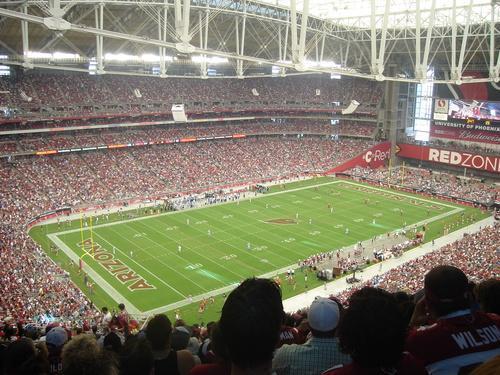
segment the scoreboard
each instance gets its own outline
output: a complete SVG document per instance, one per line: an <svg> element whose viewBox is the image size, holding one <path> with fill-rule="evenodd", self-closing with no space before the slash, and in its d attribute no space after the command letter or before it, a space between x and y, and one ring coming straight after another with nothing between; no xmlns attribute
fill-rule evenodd
<svg viewBox="0 0 500 375"><path fill-rule="evenodd" d="M434 100L434 110L433 119L436 121L446 121L458 124L463 124L468 125L473 129L477 126L482 128L475 130L486 130L489 128L500 127L500 102L482 102L474 100L473 101L446 99L438 99L440 98Z"/></svg>

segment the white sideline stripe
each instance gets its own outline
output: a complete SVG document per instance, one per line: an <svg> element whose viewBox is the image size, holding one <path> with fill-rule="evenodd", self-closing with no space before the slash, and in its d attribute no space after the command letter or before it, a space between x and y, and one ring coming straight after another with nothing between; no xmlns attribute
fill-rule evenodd
<svg viewBox="0 0 500 375"><path fill-rule="evenodd" d="M91 268L85 264L84 267L89 269L88 273L95 281L100 283L100 287L110 295L114 300L118 302L122 301L137 311L134 313L152 314L159 313L182 307L195 302L201 301L202 299L228 292L236 288L239 284L234 284L194 296L192 298L179 301L143 312L140 311ZM258 199L270 196L288 193L318 187L334 184L344 183L367 188L422 201L451 208L455 209L430 218L407 226L417 226L436 221L464 210L464 208L454 206L439 202L432 201L427 199L412 195L405 194L386 189L382 189L353 182L344 180L337 180L335 181L298 188L284 191L266 194L258 197L245 198L244 200L254 199ZM48 235L68 256L78 264L79 257L63 242L58 237L59 235L72 233L80 231L79 228ZM206 206L202 207L196 207L181 211L176 211L114 222L93 226L92 228L104 227L141 220L154 217L163 216L193 210L207 208L212 206ZM257 277L265 278L269 278L285 272L289 269L294 269L298 268L297 264L293 264L267 273ZM231 201L218 204L219 205L235 203ZM401 230L401 228L393 231L391 233ZM345 248L346 251L352 247ZM130 308L129 312L134 312Z"/></svg>
<svg viewBox="0 0 500 375"><path fill-rule="evenodd" d="M338 181L353 185L368 188L374 190L380 191L387 192L394 195L403 196L409 198L416 199L427 202L451 208L457 208L456 206L450 205L445 203L433 201L428 199L413 195L410 195L403 193L393 191L388 188L384 189L379 188L368 185L365 185L350 181L346 180Z"/></svg>
<svg viewBox="0 0 500 375"><path fill-rule="evenodd" d="M304 190L312 188L324 186L341 183L345 183L357 186L368 188L374 190L386 192L396 195L414 199L451 208L457 208L457 207L440 202L430 200L413 195L410 195L393 191L389 189L383 189L361 184L346 180L335 180L335 181L303 187L261 195L256 197L249 197L240 199L239 201L244 201L252 199L261 199L266 197ZM146 216L144 216L112 222L103 224L93 225L91 229L116 225L124 223L131 222L168 215L184 213L183 212L201 209L228 204L233 204L238 201L227 201L229 202L224 202L213 205L198 207L188 208L181 211L174 211ZM57 235L68 234L80 231L80 228L73 229L59 232L56 233ZM88 226L82 230L89 231Z"/></svg>
<svg viewBox="0 0 500 375"><path fill-rule="evenodd" d="M124 220L116 221L109 223L101 224L92 226L93 230L95 228L105 227L119 224L127 222L130 222L168 215L183 213L183 212L202 209L217 206L229 204L233 204L237 202L237 200L232 201L222 202L217 204L198 207L188 208L181 211L172 211L164 213L157 214L145 216L129 219ZM298 191L327 185L336 184L344 181L337 180L335 181L302 187L284 191L277 192L244 198L243 198L238 201L246 201L252 199L259 199L271 196L289 193L290 192ZM57 232L58 235L71 233L76 232L81 230L78 228L60 232ZM88 228L84 228L84 232L90 229Z"/></svg>
<svg viewBox="0 0 500 375"><path fill-rule="evenodd" d="M91 267L84 261L83 269L106 293L118 303L122 303L126 304L127 310L132 314L137 314L141 311L133 304L123 296L101 276ZM78 265L80 257L71 249L60 239L59 239L57 234L48 234L49 239L55 243L70 259Z"/></svg>

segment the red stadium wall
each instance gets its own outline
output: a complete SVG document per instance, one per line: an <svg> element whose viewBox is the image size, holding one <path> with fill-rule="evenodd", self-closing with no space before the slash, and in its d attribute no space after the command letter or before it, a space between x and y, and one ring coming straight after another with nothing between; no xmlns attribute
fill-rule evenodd
<svg viewBox="0 0 500 375"><path fill-rule="evenodd" d="M500 173L500 156L483 155L476 153L472 153L460 151L453 151L439 148L409 144L398 144L400 150L397 155L401 157L414 159L444 164L495 173Z"/></svg>
<svg viewBox="0 0 500 375"><path fill-rule="evenodd" d="M385 142L378 144L360 154L354 158L324 173L329 174L342 172L358 166L366 168L367 167L375 169L378 168L383 167L390 156L390 142Z"/></svg>

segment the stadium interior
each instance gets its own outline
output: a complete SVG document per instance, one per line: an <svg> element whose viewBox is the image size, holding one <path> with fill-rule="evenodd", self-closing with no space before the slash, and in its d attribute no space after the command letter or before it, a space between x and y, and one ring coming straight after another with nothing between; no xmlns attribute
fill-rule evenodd
<svg viewBox="0 0 500 375"><path fill-rule="evenodd" d="M0 374L193 374L477 374L499 374L500 352L500 2L487 0L136 0L0 1Z"/></svg>

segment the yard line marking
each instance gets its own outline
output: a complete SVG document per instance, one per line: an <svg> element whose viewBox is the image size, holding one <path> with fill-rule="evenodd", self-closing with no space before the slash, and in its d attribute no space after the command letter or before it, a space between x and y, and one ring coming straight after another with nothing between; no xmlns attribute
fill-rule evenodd
<svg viewBox="0 0 500 375"><path fill-rule="evenodd" d="M138 266L144 270L155 278L163 284L184 298L188 297L182 293L175 288L173 287L155 274L146 268L129 256L126 253L116 246L114 246L114 247L128 259L129 259ZM93 231L93 234L103 240L111 246L112 246L114 245L97 233L98 232Z"/></svg>
<svg viewBox="0 0 500 375"><path fill-rule="evenodd" d="M186 249L195 253L199 256L205 259L210 262L215 264L225 269L229 272L238 277L241 278L242 276L234 272L228 268L210 258L207 257L199 253L191 248L186 247ZM170 240L175 241L175 240L166 235L160 231L154 228L154 226L148 226L148 229L151 229L160 234L170 239ZM157 241L150 239L153 242L160 246L162 245L157 242ZM202 231L194 228L194 230L200 232ZM180 258L182 259L184 258L180 257L176 254L175 255ZM200 287L206 291L208 290L202 287ZM192 282L189 278L188 280ZM225 242L223 241L218 241L221 242Z"/></svg>
<svg viewBox="0 0 500 375"><path fill-rule="evenodd" d="M179 211L172 211L164 213L126 219L118 221L114 221L110 223L105 223L97 225L93 225L93 228L97 228L111 226L119 224L126 222L130 222L144 220L151 218L182 213L185 212L195 210L199 210L211 207L232 204L236 203L238 201L229 201L227 202L222 202L217 204L198 207L189 208ZM267 193L260 196L255 196L251 197L243 198L239 200L240 202L247 201L251 199L260 199L271 196L284 194L295 191L299 191L317 187L325 186L339 183L345 181L338 180L319 184L306 186L298 188L282 191L271 193ZM65 234L80 231L80 228L65 231L57 232L57 234Z"/></svg>
<svg viewBox="0 0 500 375"><path fill-rule="evenodd" d="M396 195L403 196L407 198L426 202L451 208L455 208L453 210L428 218L417 223L410 224L406 227L414 226L418 226L424 223L428 223L436 221L441 219L441 218L453 215L464 210L464 208L457 207L450 205L437 201L433 201L413 195L404 194L394 191L390 189L382 189L353 182L349 181L341 180L336 181L314 185L272 193L266 194L262 196L258 197L252 197L252 199L259 199L275 195L284 194L288 193L292 191L305 190L312 188L317 187L334 184L341 183L349 184L366 188L385 192ZM160 214L118 221L111 223L107 223L95 226L94 228L104 227L136 221L144 220L150 218L172 214L179 213L183 213L190 210L200 210L204 208L208 208L212 206L206 206L202 207L196 207L192 209L187 209L187 210L171 212ZM71 230L48 235L51 240L51 236L55 236L58 241L57 245L66 253L64 247L70 251L70 252L74 252L57 237L58 235L75 232L79 231L81 229L77 229ZM154 311L158 309L163 309L160 311L165 311L165 307L176 306L182 306L188 304L185 299L184 301L179 301L172 304L156 308L149 311ZM225 290L235 286L229 286L218 289L213 290L203 294L198 295L200 296L210 296L219 291ZM261 276L264 277L269 274L271 276L277 273L284 273L279 270L275 270ZM115 292L120 296L122 301L126 300L115 290ZM233 202L226 202L218 205L226 204L235 203ZM274 246L280 247L284 248L285 247L275 244ZM108 294L111 295L112 291L108 293L108 289L105 289ZM193 301L196 301L197 296L193 297ZM240 251L240 249L232 245L231 246ZM291 268L296 268L296 265L292 265ZM219 242L227 243L225 241L219 240ZM283 270L290 268L290 267L284 267ZM243 214L244 218L249 216ZM279 253L272 253L275 255L279 255ZM264 231L258 231L255 233L259 233ZM196 254L200 254L198 252L194 251ZM254 233L250 233L248 234L255 235ZM147 251L146 254L151 255ZM197 230L201 233L203 231ZM115 299L114 295L111 297ZM249 197L244 200L250 199ZM328 216L327 214L322 216ZM402 230L398 229L394 231ZM61 243L63 246L59 246ZM268 242L273 242L271 241L265 241ZM215 220L218 222L220 220ZM106 239L105 241L109 243ZM89 229L85 229L86 231ZM245 252L242 253L246 254ZM150 271L147 272L151 273Z"/></svg>
<svg viewBox="0 0 500 375"><path fill-rule="evenodd" d="M271 193L267 193L260 196L240 199L240 201L247 201L250 199L260 199L271 196L284 194L295 191L299 191L319 187L342 183L368 188L374 190L386 192L396 195L418 200L451 208L455 208L457 207L438 201L434 201L419 197L418 195L410 195L394 191L389 188L382 189L346 180L335 180L335 181L319 184L302 187L288 190ZM139 221L162 216L184 213L185 212L195 210L201 210L207 208L235 203L235 201L227 201L229 202L224 202L213 205L189 208L181 211L175 211L127 219L97 225L93 225L93 229L98 228L111 226L129 222ZM63 234L67 234L80 231L80 228L79 228L59 232L55 233L59 235ZM84 231L89 230L87 227Z"/></svg>

